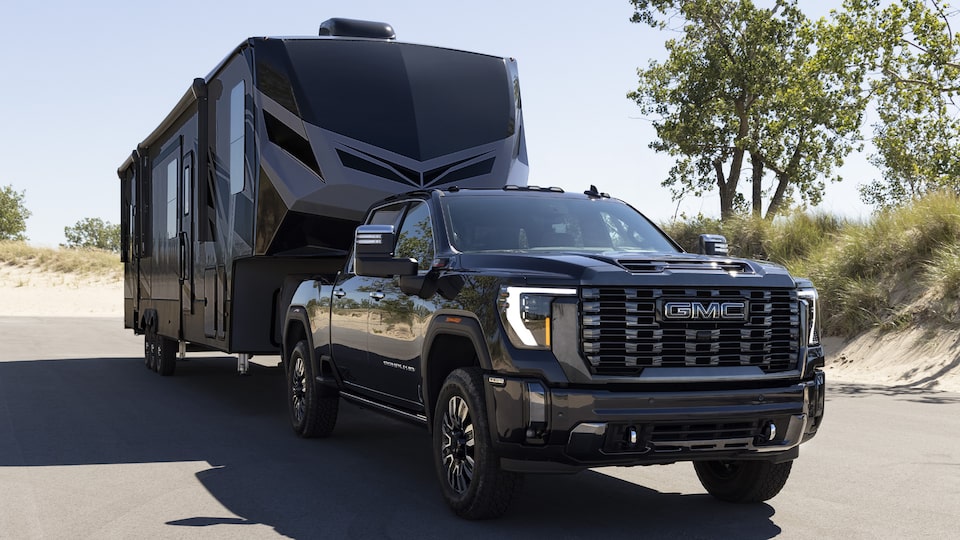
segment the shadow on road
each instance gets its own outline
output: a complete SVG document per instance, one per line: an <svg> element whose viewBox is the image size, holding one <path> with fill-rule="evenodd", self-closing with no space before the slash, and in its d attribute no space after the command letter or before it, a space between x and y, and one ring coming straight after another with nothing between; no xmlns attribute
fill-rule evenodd
<svg viewBox="0 0 960 540"><path fill-rule="evenodd" d="M299 440L287 425L281 369L253 365L251 377L232 376L233 362L219 358L200 358L179 364L177 376L164 379L145 370L141 359L95 359L0 362L0 427L0 467L199 461L211 464L196 477L212 495L238 518L186 515L166 523L186 534L193 528L264 524L289 537L373 537L384 538L515 537L670 538L772 538L782 531L771 519L775 511L768 505L741 506L722 503L702 494L663 493L592 471L573 476L529 476L509 513L497 522L463 522L451 514L440 497L430 457L430 442L425 430L344 404L334 436L323 440Z"/></svg>

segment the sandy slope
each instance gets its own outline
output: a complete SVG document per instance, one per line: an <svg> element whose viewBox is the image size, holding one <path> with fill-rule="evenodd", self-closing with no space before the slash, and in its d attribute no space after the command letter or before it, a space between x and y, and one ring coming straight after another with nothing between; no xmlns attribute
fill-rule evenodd
<svg viewBox="0 0 960 540"><path fill-rule="evenodd" d="M122 316L123 299L121 279L94 278L89 276L40 272L35 269L0 265L0 316Z"/></svg>
<svg viewBox="0 0 960 540"><path fill-rule="evenodd" d="M846 341L836 338L828 338L825 343L828 360L828 375L843 380L890 386L908 386L956 392L960 392L960 336L955 329L935 329L913 328L903 331L886 333L876 330L865 333L852 340Z"/></svg>
<svg viewBox="0 0 960 540"><path fill-rule="evenodd" d="M883 334L874 330L848 342L835 338L827 339L825 345L828 356L828 380L892 386L901 385L960 392L960 336L955 331L915 329L894 334ZM118 279L97 279L73 275L42 273L34 270L0 265L0 316L122 316L122 281Z"/></svg>

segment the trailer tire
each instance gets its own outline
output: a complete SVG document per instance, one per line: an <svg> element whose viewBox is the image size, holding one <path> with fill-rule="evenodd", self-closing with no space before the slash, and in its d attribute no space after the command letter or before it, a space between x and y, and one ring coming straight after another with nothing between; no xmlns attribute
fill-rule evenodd
<svg viewBox="0 0 960 540"><path fill-rule="evenodd" d="M152 371L157 371L158 357L158 350L157 335L155 330L152 326L148 326L144 335L144 346L145 366Z"/></svg>
<svg viewBox="0 0 960 540"><path fill-rule="evenodd" d="M339 395L320 392L309 353L309 346L306 340L300 340L291 353L287 372L287 396L289 415L294 432L299 436L305 438L320 438L329 436L333 430L337 421L339 406Z"/></svg>
<svg viewBox="0 0 960 540"><path fill-rule="evenodd" d="M433 418L433 439L434 461L443 497L451 508L458 516L468 519L487 519L499 517L508 509L515 493L520 487L523 477L518 473L503 470L491 441L486 412L481 371L477 368L460 368L451 372L442 385Z"/></svg>
<svg viewBox="0 0 960 540"><path fill-rule="evenodd" d="M786 483L792 467L792 461L777 463L765 461L704 461L693 463L696 473L702 485L711 495L720 500L737 503L757 503L771 499L779 493Z"/></svg>
<svg viewBox="0 0 960 540"><path fill-rule="evenodd" d="M176 365L176 341L162 336L157 336L156 357L156 371L162 376L171 376L175 373Z"/></svg>

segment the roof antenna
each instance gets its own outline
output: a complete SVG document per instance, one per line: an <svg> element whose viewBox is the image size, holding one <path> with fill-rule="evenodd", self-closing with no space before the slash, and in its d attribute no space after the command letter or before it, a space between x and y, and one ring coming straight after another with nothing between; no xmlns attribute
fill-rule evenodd
<svg viewBox="0 0 960 540"><path fill-rule="evenodd" d="M608 198L610 197L608 193L603 193L599 192L596 186L591 184L589 190L582 192L586 195L592 198Z"/></svg>

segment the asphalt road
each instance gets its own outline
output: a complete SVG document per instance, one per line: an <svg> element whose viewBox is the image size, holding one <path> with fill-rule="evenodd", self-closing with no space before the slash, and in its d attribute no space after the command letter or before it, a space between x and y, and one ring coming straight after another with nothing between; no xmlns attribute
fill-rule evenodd
<svg viewBox="0 0 960 540"><path fill-rule="evenodd" d="M324 440L299 440L287 425L281 370L270 360L253 366L249 377L236 376L234 359L215 355L179 363L176 377L162 379L142 366L142 342L115 319L0 318L0 538L346 538L819 538L960 538L960 395L831 383L825 424L817 438L803 447L785 491L765 505L734 505L715 501L702 490L689 464L590 471L571 476L529 476L512 509L502 520L469 523L452 516L439 496L425 430L344 404L334 436Z"/></svg>

